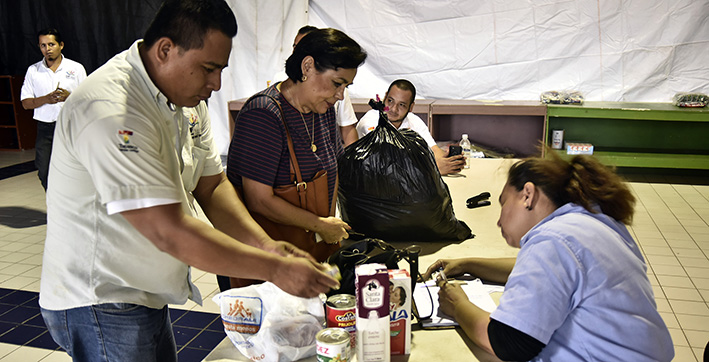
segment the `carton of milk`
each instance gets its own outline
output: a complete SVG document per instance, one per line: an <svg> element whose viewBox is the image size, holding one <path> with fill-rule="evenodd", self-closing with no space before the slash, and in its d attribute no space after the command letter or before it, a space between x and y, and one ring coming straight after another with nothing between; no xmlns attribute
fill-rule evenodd
<svg viewBox="0 0 709 362"><path fill-rule="evenodd" d="M389 276L386 266L381 264L365 264L355 267L356 325L357 362L390 362L390 343Z"/></svg>
<svg viewBox="0 0 709 362"><path fill-rule="evenodd" d="M398 269L394 270L389 270L389 278L390 332L391 355L397 355L410 354L411 344L411 300L412 296L411 285L411 278L408 271L404 269Z"/></svg>

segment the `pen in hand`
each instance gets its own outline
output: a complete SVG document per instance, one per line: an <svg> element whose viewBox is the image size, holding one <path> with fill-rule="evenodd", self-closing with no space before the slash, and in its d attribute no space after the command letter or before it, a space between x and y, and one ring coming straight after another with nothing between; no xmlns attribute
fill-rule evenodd
<svg viewBox="0 0 709 362"><path fill-rule="evenodd" d="M444 272L443 268L442 267L439 271L437 281L438 286L440 287L448 283L448 281L447 277Z"/></svg>

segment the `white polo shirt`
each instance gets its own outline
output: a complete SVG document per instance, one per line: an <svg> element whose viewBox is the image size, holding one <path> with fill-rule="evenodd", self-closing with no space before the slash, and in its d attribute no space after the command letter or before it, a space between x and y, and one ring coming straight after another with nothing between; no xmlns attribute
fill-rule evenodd
<svg viewBox="0 0 709 362"><path fill-rule="evenodd" d="M398 128L399 130L410 129L418 133L425 141L429 147L434 147L436 143L424 121L414 113L409 112ZM379 120L379 111L372 109L366 113L359 121L356 128L360 139L377 127Z"/></svg>
<svg viewBox="0 0 709 362"><path fill-rule="evenodd" d="M137 41L127 50L117 55L87 78L66 102L57 122L51 166L50 189L47 194L47 238L45 244L39 303L45 309L58 310L103 303L124 302L159 308L167 304L182 304L189 298L201 304L200 291L191 283L188 265L159 250L118 213L109 214L106 205L125 202L134 208L159 203L181 203L185 213L195 215L191 193L201 176L215 175L222 172L221 160L212 138L207 108L203 101L195 108L170 107L165 97L149 79L139 55ZM125 210L125 204L113 212Z"/></svg>
<svg viewBox="0 0 709 362"><path fill-rule="evenodd" d="M62 60L55 73L46 64L44 59L30 66L27 71L23 83L20 96L21 100L32 98L40 97L50 93L59 87L68 90L71 94L87 76L84 67L78 62L68 59L62 55ZM49 123L55 122L64 103L64 102L50 104L45 104L39 107L35 108L33 118L36 120Z"/></svg>

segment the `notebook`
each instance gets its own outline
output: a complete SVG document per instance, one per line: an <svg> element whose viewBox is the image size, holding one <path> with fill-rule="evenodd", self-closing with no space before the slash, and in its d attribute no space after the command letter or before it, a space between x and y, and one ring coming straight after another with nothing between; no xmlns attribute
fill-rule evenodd
<svg viewBox="0 0 709 362"><path fill-rule="evenodd" d="M422 318L419 322L423 328L452 328L459 325L449 316L439 310L439 305L438 294L439 288L433 280L422 283L417 283L414 291L413 296L418 313ZM505 286L491 285L486 285L478 278L473 280L460 280L450 281L453 283L459 283L471 302L480 308L490 313L495 310L497 306L490 295L493 292L502 292ZM430 318L424 318L422 317L430 316Z"/></svg>

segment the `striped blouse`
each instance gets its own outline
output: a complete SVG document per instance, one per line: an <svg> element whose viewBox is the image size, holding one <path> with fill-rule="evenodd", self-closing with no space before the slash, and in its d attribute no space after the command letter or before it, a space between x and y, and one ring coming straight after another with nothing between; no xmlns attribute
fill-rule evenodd
<svg viewBox="0 0 709 362"><path fill-rule="evenodd" d="M278 107L269 97L257 97L243 107L235 122L234 134L230 145L227 164L227 176L235 187L242 187L242 176L273 187L291 184L289 154L286 134ZM256 94L267 94L280 101L293 142L296 155L304 181L310 181L317 172L323 169L327 170L328 178L329 200L332 200L337 170L337 158L343 151L342 141L336 125L334 108L332 106L325 114L309 113L303 115L286 100L276 88L276 84ZM317 151L311 152L311 136L313 136Z"/></svg>

